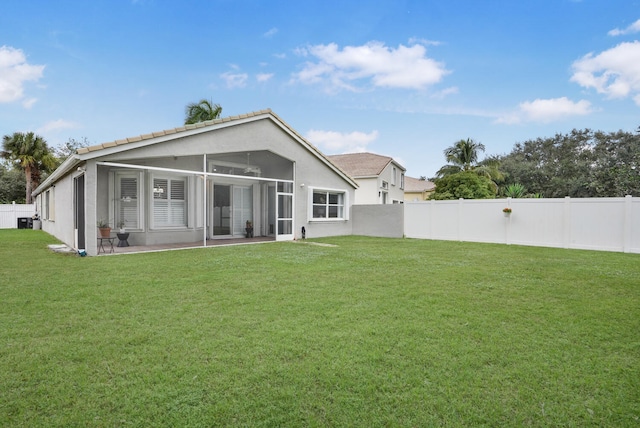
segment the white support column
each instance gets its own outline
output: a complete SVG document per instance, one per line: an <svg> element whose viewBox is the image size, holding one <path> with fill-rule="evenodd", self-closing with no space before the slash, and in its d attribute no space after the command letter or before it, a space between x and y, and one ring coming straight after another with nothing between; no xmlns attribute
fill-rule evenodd
<svg viewBox="0 0 640 428"><path fill-rule="evenodd" d="M207 171L207 167L206 162L207 156L205 153L203 156L203 173L202 177L203 181L203 236L203 246L207 247L206 246L207 234L207 177L206 173Z"/></svg>

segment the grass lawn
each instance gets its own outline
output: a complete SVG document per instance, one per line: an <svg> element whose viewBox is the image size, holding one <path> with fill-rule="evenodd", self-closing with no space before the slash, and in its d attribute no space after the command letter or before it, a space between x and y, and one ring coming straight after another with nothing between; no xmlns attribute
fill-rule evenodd
<svg viewBox="0 0 640 428"><path fill-rule="evenodd" d="M0 426L50 427L213 426L640 426L640 255L470 243L354 237L316 239L336 247L289 243L278 243L102 257L80 257L51 253L45 246L56 241L42 231L0 229Z"/></svg>

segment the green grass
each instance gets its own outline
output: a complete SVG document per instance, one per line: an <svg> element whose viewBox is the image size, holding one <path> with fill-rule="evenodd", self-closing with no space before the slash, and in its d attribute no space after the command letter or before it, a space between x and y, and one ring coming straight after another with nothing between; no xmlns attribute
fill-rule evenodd
<svg viewBox="0 0 640 428"><path fill-rule="evenodd" d="M0 241L0 426L93 426L104 427L157 426L627 426L640 426L640 255L437 241L343 237L318 239L337 247L280 243L87 258L50 253L45 244L56 242L40 230L1 230Z"/></svg>

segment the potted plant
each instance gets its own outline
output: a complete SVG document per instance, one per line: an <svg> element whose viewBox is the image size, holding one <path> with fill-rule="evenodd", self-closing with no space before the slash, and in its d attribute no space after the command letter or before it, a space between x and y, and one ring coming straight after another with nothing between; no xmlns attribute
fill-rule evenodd
<svg viewBox="0 0 640 428"><path fill-rule="evenodd" d="M107 238L109 237L111 232L111 228L108 220L101 219L97 221L97 226L100 232L100 236L103 238Z"/></svg>
<svg viewBox="0 0 640 428"><path fill-rule="evenodd" d="M509 215L512 213L512 209L509 207L507 207L502 210L504 214L505 217L511 216Z"/></svg>
<svg viewBox="0 0 640 428"><path fill-rule="evenodd" d="M253 237L253 226L251 221L249 220L247 220L245 225L246 237L247 238Z"/></svg>
<svg viewBox="0 0 640 428"><path fill-rule="evenodd" d="M126 221L122 219L118 221L117 226L119 229L119 233L123 234L127 231L125 229Z"/></svg>

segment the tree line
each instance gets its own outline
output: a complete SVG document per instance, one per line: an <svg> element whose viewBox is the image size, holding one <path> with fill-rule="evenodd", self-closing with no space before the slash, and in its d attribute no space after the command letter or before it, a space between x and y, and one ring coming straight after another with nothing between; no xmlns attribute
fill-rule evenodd
<svg viewBox="0 0 640 428"><path fill-rule="evenodd" d="M470 139L459 141L444 151L447 164L440 169L433 180L437 187L431 199L473 199L503 197L545 197L549 198L572 197L622 197L627 195L640 196L640 126L635 133L620 131L607 133L588 129L572 131L566 134L557 134L552 137L535 139L515 144L511 152L503 155L491 156L479 161L479 154L485 150L485 146Z"/></svg>

